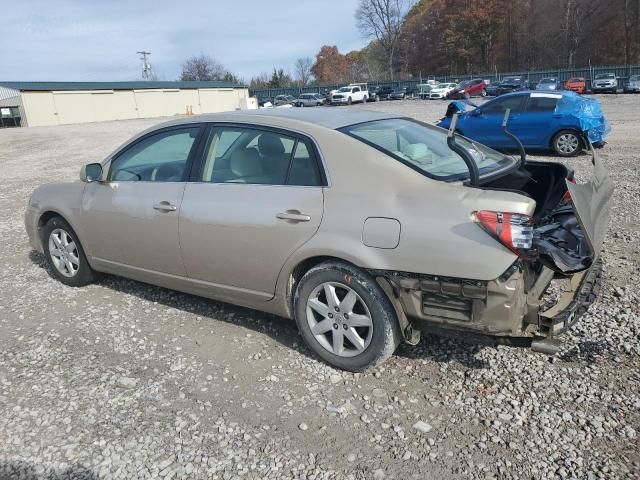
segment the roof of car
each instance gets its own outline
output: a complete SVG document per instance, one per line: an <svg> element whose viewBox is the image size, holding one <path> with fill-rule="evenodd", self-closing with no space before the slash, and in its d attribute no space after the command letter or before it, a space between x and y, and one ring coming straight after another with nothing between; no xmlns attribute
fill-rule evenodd
<svg viewBox="0 0 640 480"><path fill-rule="evenodd" d="M371 121L393 118L397 118L401 116L383 112L378 112L361 109L349 109L322 107L316 108L263 108L255 110L241 110L230 112L198 115L168 122L166 124L175 124L197 122L234 121L234 117L238 117L238 121L247 122L246 117L256 117L299 121L317 125L330 129L336 129L355 124Z"/></svg>

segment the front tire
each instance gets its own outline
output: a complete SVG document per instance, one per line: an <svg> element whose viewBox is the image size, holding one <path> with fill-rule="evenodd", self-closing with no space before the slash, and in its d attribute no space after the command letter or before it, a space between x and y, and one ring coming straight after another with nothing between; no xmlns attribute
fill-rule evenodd
<svg viewBox="0 0 640 480"><path fill-rule="evenodd" d="M55 278L66 285L76 287L87 285L95 280L96 275L88 263L83 249L75 233L69 224L60 217L52 217L45 225L42 230L42 243L46 259Z"/></svg>
<svg viewBox="0 0 640 480"><path fill-rule="evenodd" d="M347 103L349 105L353 104L352 103L352 99L353 98L349 97Z"/></svg>
<svg viewBox="0 0 640 480"><path fill-rule="evenodd" d="M358 372L382 363L393 354L401 340L401 336L395 311L387 296L374 279L367 273L347 263L336 261L322 263L308 271L299 282L294 298L294 311L297 324L303 338L309 347L323 360L334 367L354 372Z"/></svg>
<svg viewBox="0 0 640 480"><path fill-rule="evenodd" d="M579 134L574 131L568 130L562 130L553 137L552 144L553 149L556 154L562 157L569 157L576 156L584 148L582 140L579 135Z"/></svg>

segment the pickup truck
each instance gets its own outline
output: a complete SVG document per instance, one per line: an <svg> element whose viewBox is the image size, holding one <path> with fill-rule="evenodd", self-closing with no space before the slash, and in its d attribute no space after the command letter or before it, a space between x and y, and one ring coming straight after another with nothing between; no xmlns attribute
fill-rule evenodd
<svg viewBox="0 0 640 480"><path fill-rule="evenodd" d="M332 94L331 99L331 105L338 105L343 104L350 105L357 102L367 103L369 97L369 92L366 84L350 84L349 86L342 87Z"/></svg>

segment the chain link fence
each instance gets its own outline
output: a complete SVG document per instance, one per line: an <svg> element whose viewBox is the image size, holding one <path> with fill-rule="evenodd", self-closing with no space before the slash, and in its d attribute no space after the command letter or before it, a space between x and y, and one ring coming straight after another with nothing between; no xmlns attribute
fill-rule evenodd
<svg viewBox="0 0 640 480"><path fill-rule="evenodd" d="M507 76L523 76L527 78L530 87L533 88L542 78L554 77L563 82L574 77L584 77L587 82L587 89L591 89L591 81L599 74L614 73L619 80L619 89L624 85L630 76L640 74L640 65L629 65L625 66L605 66L558 69L550 69L525 72L521 71L500 73L477 73L450 75L428 76L403 80L370 80L366 82L370 88L380 85L390 86L395 89L405 87L414 88L421 83L425 83L429 80L434 80L440 82L459 82L476 78L481 78L492 82L500 80ZM317 93L324 94L331 90L337 89L346 84L335 84L313 85L302 87L255 89L250 90L251 96L263 98L272 98L278 95L291 95L296 97L303 93Z"/></svg>

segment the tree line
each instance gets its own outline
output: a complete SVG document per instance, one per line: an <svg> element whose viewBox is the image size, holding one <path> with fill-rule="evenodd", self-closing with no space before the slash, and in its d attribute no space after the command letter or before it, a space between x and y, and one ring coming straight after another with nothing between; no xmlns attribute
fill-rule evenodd
<svg viewBox="0 0 640 480"><path fill-rule="evenodd" d="M341 53L335 45L322 45L314 58L306 57L297 59L291 71L275 67L273 72L256 75L247 82L237 77L213 59L203 55L188 60L183 66L182 80L224 80L247 84L253 89L302 86L312 83L331 84L372 80L425 77L429 75L448 75L565 68L592 65L640 64L640 0L449 0L360 0L355 16L355 24L369 43L361 50Z"/></svg>

